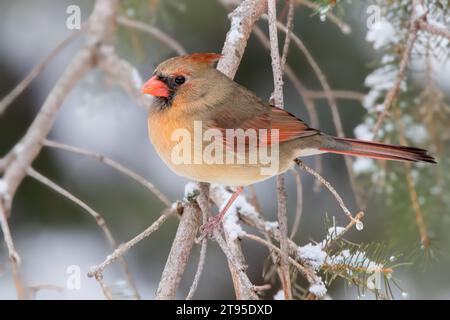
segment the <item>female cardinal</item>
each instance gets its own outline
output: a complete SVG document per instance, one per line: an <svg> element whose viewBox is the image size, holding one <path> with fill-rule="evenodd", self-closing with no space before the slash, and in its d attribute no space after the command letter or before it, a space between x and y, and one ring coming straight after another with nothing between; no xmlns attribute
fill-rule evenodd
<svg viewBox="0 0 450 320"><path fill-rule="evenodd" d="M238 187L220 213L203 227L203 233L209 233L217 225L233 202L243 190L243 186L255 183L284 172L293 166L297 157L326 153L332 153L408 162L426 162L435 163L434 158L428 155L426 150L403 146L398 146L360 140L334 137L312 128L290 113L282 109L274 107L258 98L254 93L230 79L213 67L222 55L211 53L197 53L189 55L171 58L158 66L153 75L142 87L142 93L155 96L148 118L148 127L150 139L159 155L174 172L189 179ZM269 174L263 170L269 164L260 157L264 148L269 153L276 165L270 164L275 169ZM205 139L205 134L209 130L210 139ZM205 152L214 160L204 158ZM249 132L257 135L254 140ZM228 134L230 130L234 130L234 135ZM186 141L189 136L192 140Z"/></svg>

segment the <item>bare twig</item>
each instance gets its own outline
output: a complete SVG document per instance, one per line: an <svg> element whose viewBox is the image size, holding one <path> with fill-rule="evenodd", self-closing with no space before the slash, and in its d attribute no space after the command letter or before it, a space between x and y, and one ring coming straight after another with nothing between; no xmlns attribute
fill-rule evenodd
<svg viewBox="0 0 450 320"><path fill-rule="evenodd" d="M258 298L254 289L254 287L245 272L246 267L241 264L241 259L240 259L234 255L227 245L227 244L217 229L214 232L214 237L217 242L227 258L228 262L233 267L229 270L236 272L236 275L239 279L239 290L237 298L247 300L257 300Z"/></svg>
<svg viewBox="0 0 450 320"><path fill-rule="evenodd" d="M297 46L303 53L311 66L319 81L319 82L323 89L332 114L332 118L336 129L337 135L340 137L344 137L344 131L336 100L332 93L331 88L325 75L322 71L318 64L303 42L295 33L291 33L291 36L294 42ZM353 160L349 157L344 158L350 180L350 182L357 204L361 207L363 202L356 183L356 177L353 171ZM277 27L281 29L283 32L287 33L288 31L284 25L278 22L277 23Z"/></svg>
<svg viewBox="0 0 450 320"><path fill-rule="evenodd" d="M12 271L13 280L16 290L18 299L27 299L26 286L20 272L20 267L21 261L20 257L15 248L15 247L10 230L7 218L7 213L4 207L3 203L0 198L0 222L1 228L8 252L10 262Z"/></svg>
<svg viewBox="0 0 450 320"><path fill-rule="evenodd" d="M201 246L198 265L197 268L192 285L191 286L188 294L185 300L191 300L195 293L197 288L203 271L206 258L207 243L207 239L205 236L201 241ZM209 205L209 183L199 183L199 187L200 193L197 197L197 202L202 212L202 224L207 223L209 215L210 210Z"/></svg>
<svg viewBox="0 0 450 320"><path fill-rule="evenodd" d="M165 44L179 55L184 55L188 53L186 51L180 43L166 33L155 27L140 21L135 20L124 16L118 16L117 21L120 25L142 31L147 33L154 37L161 42Z"/></svg>
<svg viewBox="0 0 450 320"><path fill-rule="evenodd" d="M342 33L347 34L351 33L351 27L340 19L330 10L326 13L327 20L328 19L333 23L338 26ZM304 6L309 8L317 12L320 8L320 5L308 0L296 0L297 3Z"/></svg>
<svg viewBox="0 0 450 320"><path fill-rule="evenodd" d="M331 247L335 243L345 235L356 223L362 220L364 216L364 212L360 211L355 215L355 219L351 220L344 229L339 234L335 236L323 246L322 247L323 250L325 251Z"/></svg>
<svg viewBox="0 0 450 320"><path fill-rule="evenodd" d="M138 182L158 197L159 200L164 203L165 206L168 207L172 204L168 198L157 188L149 181L140 175L121 164L99 153L83 148L72 146L54 141L48 140L44 140L43 144L44 146L63 150L77 154L93 158L98 161L107 165Z"/></svg>
<svg viewBox="0 0 450 320"><path fill-rule="evenodd" d="M74 203L90 214L95 220L100 229L102 230L112 250L113 250L118 246L110 230L101 214L100 214L84 202L74 195L51 180L41 174L35 170L31 166L27 170L27 174L31 177L50 188ZM120 260L119 260L127 280L129 286L133 291L136 298L139 299L140 297L134 280L129 270L128 264L121 256Z"/></svg>
<svg viewBox="0 0 450 320"><path fill-rule="evenodd" d="M356 223L361 222L354 218L352 214L347 207L346 207L342 198L328 181L319 174L316 172L311 168L298 159L294 159L295 162L299 167L315 177L317 179L331 192L337 201L339 205L343 211L351 221L353 221Z"/></svg>
<svg viewBox="0 0 450 320"><path fill-rule="evenodd" d="M280 266L281 280L286 301L292 299L292 294L289 270L287 247L288 242L287 227L287 216L286 193L284 175L279 175L277 178L278 214L278 219L281 237L280 244L281 253ZM270 49L274 82L274 88L273 97L275 106L283 108L284 104L283 95L283 74L278 45L278 36L276 23L277 19L276 8L276 0L268 0L268 19L269 29ZM286 38L290 37L290 31L287 27L286 32ZM288 46L284 47L288 50Z"/></svg>
<svg viewBox="0 0 450 320"><path fill-rule="evenodd" d="M38 64L33 68L30 72L13 90L0 101L0 116L2 115L15 99L23 93L23 92L40 73L48 66L59 53L77 37L80 33L85 31L85 24L81 28L73 31L60 43Z"/></svg>
<svg viewBox="0 0 450 320"><path fill-rule="evenodd" d="M144 239L150 236L154 232L158 230L171 215L175 213L175 208L171 208L165 210L156 221L142 232L126 243L122 244L114 250L114 252L107 257L103 262L98 265L91 267L88 276L91 277L95 277L102 274L106 268L112 264L115 261L121 257L129 250Z"/></svg>
<svg viewBox="0 0 450 320"><path fill-rule="evenodd" d="M96 274L95 277L98 283L99 283L103 293L107 300L113 300L113 295L110 288L109 287L104 280L102 274Z"/></svg>
<svg viewBox="0 0 450 320"><path fill-rule="evenodd" d="M160 300L175 299L177 289L186 266L193 246L195 242L197 231L201 224L200 211L196 205L191 204L187 204L184 208L176 234L165 266L158 287L156 294L155 299Z"/></svg>
<svg viewBox="0 0 450 320"><path fill-rule="evenodd" d="M414 181L411 171L411 163L405 163L406 175L406 179L411 202L415 215L415 222L417 226L419 233L421 244L424 248L429 248L430 244L430 239L428 233L427 227L423 213L418 198L417 192ZM398 128L399 134L399 140L402 145L407 145L408 143L405 137L405 127L404 123L400 119L400 110L396 110L395 114L396 116L396 123Z"/></svg>
<svg viewBox="0 0 450 320"><path fill-rule="evenodd" d="M302 99L308 113L311 126L314 128L319 128L319 118L317 112L315 108L314 102L307 93L311 91L305 87L289 64L284 65L284 72L293 85L295 89L299 95ZM265 48L270 51L270 42L268 38L259 26L255 26L253 31L256 36ZM315 157L315 169L317 172L321 172L322 162L322 157ZM313 189L317 190L320 184L317 183Z"/></svg>
<svg viewBox="0 0 450 320"><path fill-rule="evenodd" d="M285 39L283 47L280 65L281 67L282 73L284 73L284 69L286 64L287 57L288 55L291 38L290 35L293 29L294 25L294 0L288 0L288 10L286 26L287 30L288 30L285 36Z"/></svg>
<svg viewBox="0 0 450 320"><path fill-rule="evenodd" d="M299 228L302 214L303 206L303 189L301 180L301 176L299 172L293 168L291 171L295 178L296 186L296 192L297 190L296 196L297 198L296 213L294 221L289 238L292 240L297 232Z"/></svg>

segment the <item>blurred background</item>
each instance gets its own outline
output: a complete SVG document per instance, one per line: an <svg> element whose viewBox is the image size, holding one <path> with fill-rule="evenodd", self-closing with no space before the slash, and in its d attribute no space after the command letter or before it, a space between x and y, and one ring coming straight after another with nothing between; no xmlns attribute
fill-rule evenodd
<svg viewBox="0 0 450 320"><path fill-rule="evenodd" d="M395 294L400 298L442 299L450 298L450 283L448 253L450 246L448 234L449 226L448 162L446 155L449 131L448 113L444 113L436 135L440 137L440 148L432 149L439 162L438 166L416 168L416 186L431 241L430 248L422 248L402 164L390 164L384 169L396 176L369 193L374 184L372 178L381 168L358 175L359 191L368 198L363 231L351 230L346 238L355 243L385 242L391 254L410 264L396 269L395 275L403 289ZM85 276L91 266L101 262L111 251L93 219L81 209L31 178L26 178L15 197L10 224L17 248L23 260L24 277L29 285L55 285L65 290L43 289L36 294L37 299L104 299L103 295L96 281ZM161 161L147 138L146 113L122 89L109 85L101 71L92 71L73 91L65 101L50 135L51 139L102 153L138 172L151 181L173 201L183 197L186 180L175 175ZM165 208L156 197L127 177L94 160L62 151L45 148L34 164L35 168L82 199L103 215L118 242L125 242L149 226ZM80 6L82 21L87 19L93 7L93 1L16 0L0 2L0 98L4 96L71 31L66 28L67 7L74 4ZM319 15L305 7L296 7L294 31L305 43L323 70L333 89L358 91L365 94L369 90L365 85L366 76L375 68L380 54L366 40L367 0L342 4L340 17L353 28L351 34L343 34L334 24L321 20ZM220 52L229 27L228 12L216 0L147 1L123 1L121 8L123 14L156 26L176 39L190 52ZM79 37L60 53L42 73L0 118L0 156L5 155L24 134L49 92L77 49L82 45L83 37ZM154 296L177 226L177 219L171 219L158 231L128 252L126 256L142 297L149 299ZM314 180L308 175L303 175L304 209L300 229L295 239L298 244L322 240L326 234L325 219L335 217L337 225L343 226L348 222L327 190L313 191ZM118 34L118 52L137 68L145 81L158 63L176 54L149 35L121 27ZM235 79L267 100L273 88L270 56L264 47L252 35ZM234 294L225 258L215 243L210 242L205 268L196 297L206 299L232 299ZM336 188L353 212L358 212L342 156L323 155L323 174ZM355 128L366 121L368 112L358 100L339 100L338 105L347 137L353 137ZM243 241L243 245L248 261L250 278L257 284L263 284L262 271L268 255L266 249L257 244ZM306 87L319 90L320 85L302 53L292 46L288 61ZM276 220L275 178L255 186L266 220ZM0 249L0 299L14 299L16 295L10 275L6 248L2 242ZM286 109L309 122L307 110L290 82L286 80L285 93ZM327 100L317 100L315 105L320 121L320 129L331 134L336 134ZM411 68L417 75L411 75L412 89L402 93L405 100L418 98L423 82L422 65L413 63ZM436 63L434 70L436 84L445 97L450 89L450 67ZM179 291L181 299L187 294L196 269L199 248L195 247ZM328 292L335 299L355 299L358 293L338 280ZM67 290L67 268L72 265L80 266L82 278L80 290ZM126 297L121 271L115 266L106 271L105 280ZM295 211L295 184L292 175L286 175L291 225ZM430 139L408 142L418 147L430 149ZM265 297L270 299L280 288L272 288ZM262 20L257 24L267 33L267 24ZM315 159L307 158L306 163L313 165Z"/></svg>

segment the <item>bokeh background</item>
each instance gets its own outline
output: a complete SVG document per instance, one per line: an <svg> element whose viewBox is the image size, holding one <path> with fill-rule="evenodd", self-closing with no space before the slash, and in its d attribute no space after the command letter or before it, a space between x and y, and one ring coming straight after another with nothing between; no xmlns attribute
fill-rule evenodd
<svg viewBox="0 0 450 320"><path fill-rule="evenodd" d="M73 299L102 299L103 295L96 281L86 277L89 267L102 261L111 251L92 218L76 206L34 180L27 178L21 186L15 199L10 224L17 248L22 257L25 278L30 285L52 284L64 288L62 292L43 290L37 293L36 298ZM66 100L50 135L51 139L94 150L109 156L145 176L174 201L183 197L186 180L173 174L157 156L147 137L146 114L131 98L118 87L110 86L100 72L92 71L75 89ZM393 254L402 253L404 260L412 264L398 269L395 274L408 298L450 299L450 280L448 254L450 244L448 240L449 214L445 184L442 193L433 195L429 193L419 194L432 205L428 226L436 258L429 258L422 252L408 193L399 191L394 203L380 193L371 194L362 231L351 231L347 238L354 242L386 242ZM95 161L62 151L44 149L33 166L84 200L104 216L118 242L126 241L154 222L164 207L156 197L130 179ZM66 28L66 7L75 4L81 6L82 20L88 19L94 1L17 0L0 2L0 97L4 96L71 31ZM377 53L366 40L367 1L354 1L343 6L343 18L353 29L348 36L328 21L322 22L317 14L306 8L296 8L295 32L301 37L321 66L333 89L367 92L364 81L377 59ZM147 1L124 1L123 12L157 26L174 37L190 52L220 52L229 24L226 10L214 0ZM80 37L62 52L0 118L0 155L4 155L24 133L63 69L82 42ZM153 298L177 225L173 218L157 232L127 253L126 257L137 280L139 290L143 298ZM304 210L300 230L295 241L302 245L312 239L319 241L325 236L325 216L335 217L338 225L345 225L346 219L327 191L313 192L313 179L304 174ZM119 53L136 66L145 80L159 62L175 54L151 36L121 27L118 40ZM268 99L273 86L269 54L252 35L236 77L238 82L252 89L262 98ZM208 299L232 299L234 295L226 260L216 245L212 243L208 250L205 270L196 297ZM352 211L357 211L342 156L323 155L324 174L338 190ZM367 112L358 101L339 100L339 109L347 136L352 137L354 128L364 121ZM268 252L259 245L243 242L251 278L257 285L262 283L261 274ZM302 54L292 46L288 61L306 86L313 89L320 89L316 77ZM255 186L267 220L276 220L275 180L271 179ZM14 299L16 295L10 275L4 243L0 247L0 299ZM285 102L287 110L308 121L308 115L300 98L290 83L286 80ZM335 134L329 107L324 99L315 103L320 119L320 129L331 134ZM195 271L199 248L195 248L179 291L180 298L187 294ZM80 265L82 274L81 290L65 289L69 265ZM334 298L355 299L357 292L337 281L329 291ZM118 268L114 266L105 273L106 279L117 291L126 295ZM450 69L444 66L436 70L437 83L444 92L450 88ZM287 177L289 217L293 221L295 207L295 185L292 176ZM433 169L435 174L445 173L445 162ZM361 191L365 194L367 182L361 181ZM259 25L267 32L267 24L260 20ZM433 184L433 175L429 175L428 186ZM266 297L270 298L278 289L274 288ZM427 147L426 141L418 147Z"/></svg>

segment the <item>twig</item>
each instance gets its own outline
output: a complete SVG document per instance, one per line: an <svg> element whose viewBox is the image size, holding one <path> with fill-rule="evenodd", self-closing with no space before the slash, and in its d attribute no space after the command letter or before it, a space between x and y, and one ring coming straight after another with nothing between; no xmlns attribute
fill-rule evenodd
<svg viewBox="0 0 450 320"><path fill-rule="evenodd" d="M429 248L430 242L424 216L419 202L417 192L412 174L411 173L411 163L405 163L406 177L407 184L411 202L415 215L415 222L417 226L419 233L421 244L424 248ZM406 145L408 144L405 137L405 127L404 123L400 119L400 111L397 109L395 113L396 117L396 123L398 128L399 136L399 140L401 144Z"/></svg>
<svg viewBox="0 0 450 320"><path fill-rule="evenodd" d="M98 283L99 283L103 293L107 299L108 300L113 300L113 295L110 288L108 286L104 280L102 274L96 274L95 277Z"/></svg>
<svg viewBox="0 0 450 320"><path fill-rule="evenodd" d="M176 234L165 266L156 293L155 300L162 300L175 299L177 289L186 266L193 246L195 242L197 231L201 223L199 208L195 205L187 204L184 208Z"/></svg>
<svg viewBox="0 0 450 320"><path fill-rule="evenodd" d="M292 294L288 262L287 243L288 239L287 230L287 216L286 193L284 175L279 175L277 178L278 214L278 219L281 237L280 242L281 255L280 264L281 280L286 300L292 300ZM278 38L276 22L277 21L276 8L276 0L268 0L268 22L269 26L270 52L271 57L274 82L274 88L273 97L275 106L283 108L284 104L283 95L283 74L281 62L278 45ZM290 31L286 28L286 38L290 37ZM284 47L288 50L288 46Z"/></svg>
<svg viewBox="0 0 450 320"><path fill-rule="evenodd" d="M215 239L226 256L229 264L233 266L230 270L235 270L236 275L239 279L239 294L238 298L246 300L257 300L258 298L254 289L253 285L244 271L246 267L242 265L240 259L236 257L230 249L218 230L216 229L214 232L214 239Z"/></svg>
<svg viewBox="0 0 450 320"><path fill-rule="evenodd" d="M91 277L95 277L102 274L106 268L112 264L115 261L121 257L129 250L142 240L148 237L154 232L158 230L164 223L175 211L174 209L170 208L165 210L155 222L142 232L130 240L126 243L120 245L115 249L113 253L108 256L103 262L98 265L91 267L88 276Z"/></svg>
<svg viewBox="0 0 450 320"><path fill-rule="evenodd" d="M188 53L186 51L180 43L166 33L155 27L140 21L135 20L124 16L118 16L117 21L120 25L142 31L147 33L154 37L161 42L165 44L170 48L174 50L178 55L184 55Z"/></svg>
<svg viewBox="0 0 450 320"><path fill-rule="evenodd" d="M195 293L197 288L203 271L206 258L207 243L207 239L205 236L201 241L201 246L198 265L197 268L192 285L191 286L188 294L185 300L191 300ZM199 187L200 193L197 197L197 202L202 212L202 224L207 223L210 211L209 206L209 183L199 183Z"/></svg>
<svg viewBox="0 0 450 320"><path fill-rule="evenodd" d="M37 64L21 82L8 94L0 101L0 116L2 115L15 99L23 93L23 92L31 83L53 60L56 56L82 32L84 32L86 28L86 25L83 25L80 29L72 31L69 35L50 52L41 62Z"/></svg>
<svg viewBox="0 0 450 320"><path fill-rule="evenodd" d="M21 275L20 268L21 260L19 255L16 250L12 237L7 219L7 213L4 207L2 199L0 197L0 222L1 228L8 252L9 259L11 266L14 285L16 289L18 299L22 300L27 298L26 290L26 286L24 281Z"/></svg>
<svg viewBox="0 0 450 320"><path fill-rule="evenodd" d="M303 42L295 33L291 33L291 36L294 42L297 46L303 53L311 66L319 81L319 82L323 89L332 114L333 123L336 129L337 135L340 137L344 137L344 131L336 100L335 99L332 93L332 91L327 79L316 61ZM356 183L356 177L353 171L353 160L349 156L344 158L348 173L349 174L350 182L357 204L361 207L363 202ZM287 33L288 31L284 25L278 22L277 23L277 27L281 29L283 32Z"/></svg>
<svg viewBox="0 0 450 320"><path fill-rule="evenodd" d="M317 276L311 269L306 268L303 266L298 262L296 260L289 256L288 258L288 262L300 271L305 277L308 281L311 285L312 284L316 283L319 278ZM270 251L274 251L281 255L284 253L278 247L267 241L259 237L252 234L247 233L242 236L244 239L246 238L260 243L266 246Z"/></svg>
<svg viewBox="0 0 450 320"><path fill-rule="evenodd" d="M288 2L288 10L286 26L287 30L288 30L285 36L285 39L282 52L281 60L280 64L282 73L284 73L284 69L286 64L287 57L288 55L291 38L290 35L293 29L294 25L294 0L287 0Z"/></svg>
<svg viewBox="0 0 450 320"><path fill-rule="evenodd" d="M302 99L308 113L311 126L314 128L319 128L319 118L317 112L315 108L314 102L307 93L311 91L305 87L288 63L284 68L284 72L286 76L291 82L299 95ZM256 26L253 31L256 36L264 47L270 51L270 42L268 38L265 34L260 27ZM315 169L317 172L321 172L322 164L322 157L315 157ZM313 190L318 190L318 186L321 184L316 183Z"/></svg>
<svg viewBox="0 0 450 320"><path fill-rule="evenodd" d="M141 184L151 192L156 195L161 202L163 202L166 207L168 207L172 204L168 198L157 188L149 181L140 175L121 164L99 153L83 148L72 146L54 141L48 140L44 140L43 144L44 146L63 150L77 154L93 158L94 159L113 168L123 174L131 178Z"/></svg>
<svg viewBox="0 0 450 320"><path fill-rule="evenodd" d="M338 26L342 33L347 34L351 33L351 27L340 19L330 10L326 13L327 20L328 19L333 23ZM303 5L315 11L317 11L320 9L320 5L308 0L296 0L297 4Z"/></svg>
<svg viewBox="0 0 450 320"><path fill-rule="evenodd" d="M299 228L302 214L303 206L303 189L301 180L301 176L297 170L293 169L291 171L294 176L296 184L296 189L297 193L296 196L297 198L296 213L293 225L292 226L291 233L289 237L292 240L297 232Z"/></svg>
<svg viewBox="0 0 450 320"><path fill-rule="evenodd" d="M95 220L100 229L102 230L112 250L113 250L118 246L110 230L101 214L100 214L84 202L74 195L51 180L41 174L35 170L30 166L27 170L27 174L31 177L55 191L67 199L71 201L80 207L92 216ZM119 260L127 280L129 286L133 291L136 298L139 299L140 297L134 280L129 270L128 264L121 256L120 260Z"/></svg>
<svg viewBox="0 0 450 320"><path fill-rule="evenodd" d="M355 215L355 219L351 220L344 229L339 234L335 236L323 246L322 245L322 250L326 251L328 249L335 243L345 235L356 223L362 220L364 216L364 212L360 211Z"/></svg>
<svg viewBox="0 0 450 320"><path fill-rule="evenodd" d="M385 118L389 113L391 107L400 89L401 84L405 77L412 50L418 34L417 20L413 19L410 23L409 31L409 35L402 56L400 63L399 70L395 82L393 86L387 93L384 100L383 105L383 110L378 117L373 132L373 140L375 140L383 122Z"/></svg>
<svg viewBox="0 0 450 320"><path fill-rule="evenodd" d="M222 52L223 57L218 64L217 69L225 73L228 77L233 78L237 70L245 50L249 36L255 23L266 10L267 6L267 0L244 0L229 16L231 21L231 25L226 37ZM228 5L227 1L221 0L222 4L226 6Z"/></svg>
<svg viewBox="0 0 450 320"><path fill-rule="evenodd" d="M298 159L294 159L295 163L303 170L304 170L315 177L317 179L331 192L337 201L339 205L343 211L351 221L358 223L359 221L354 218L351 213L345 205L343 200L341 197L330 183L318 173Z"/></svg>

